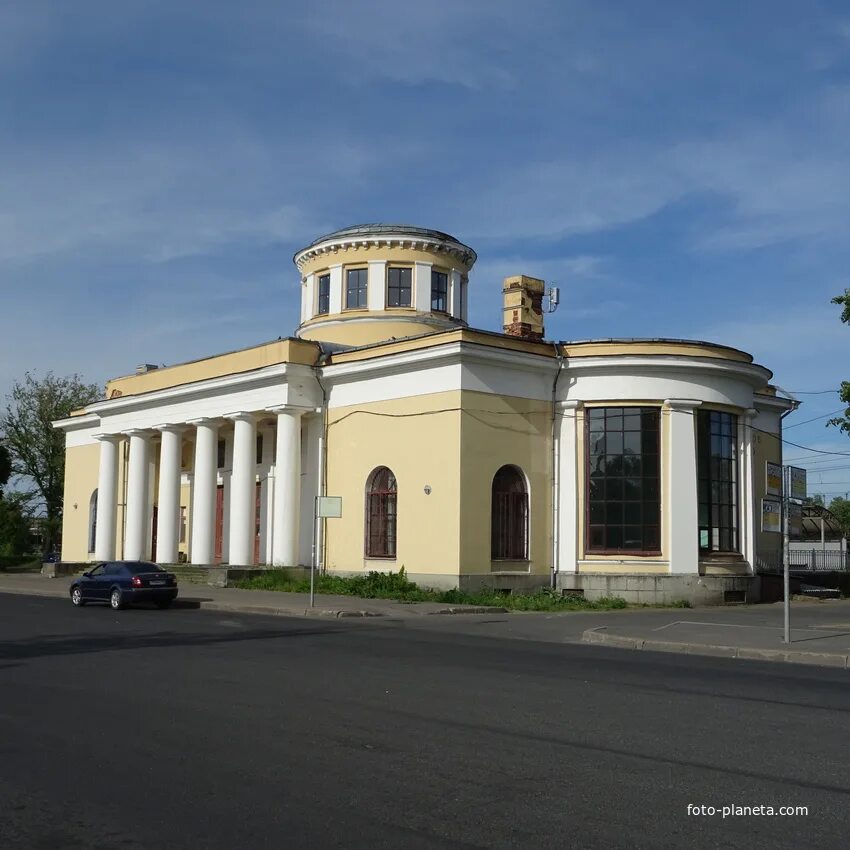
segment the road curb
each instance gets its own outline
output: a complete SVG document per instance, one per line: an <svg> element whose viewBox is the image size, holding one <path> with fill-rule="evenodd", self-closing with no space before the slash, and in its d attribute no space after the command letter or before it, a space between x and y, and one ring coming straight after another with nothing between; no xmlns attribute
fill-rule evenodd
<svg viewBox="0 0 850 850"><path fill-rule="evenodd" d="M188 597L179 597L184 602L197 602L199 609L224 612L274 616L308 617L331 618L368 617L383 617L384 613L365 610L350 610L294 607L296 608L270 608L261 606L199 600Z"/></svg>
<svg viewBox="0 0 850 850"><path fill-rule="evenodd" d="M607 633L605 626L585 630L582 635L582 642L619 648L696 655L812 665L844 669L850 669L850 656L838 653L809 652L796 650L758 648L650 640Z"/></svg>
<svg viewBox="0 0 850 850"><path fill-rule="evenodd" d="M450 615L473 614L504 614L508 613L508 609L501 607L478 606L476 607L468 607L464 608L458 607L452 607L430 612L426 615Z"/></svg>

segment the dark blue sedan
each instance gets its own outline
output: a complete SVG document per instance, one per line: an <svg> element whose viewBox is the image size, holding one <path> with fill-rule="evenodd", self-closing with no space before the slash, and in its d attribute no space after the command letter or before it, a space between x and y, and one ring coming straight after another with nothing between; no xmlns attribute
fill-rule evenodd
<svg viewBox="0 0 850 850"><path fill-rule="evenodd" d="M155 563L138 561L115 561L100 563L84 573L70 585L71 602L78 607L90 602L108 603L115 611L137 602L152 602L161 608L167 608L178 595L176 577Z"/></svg>

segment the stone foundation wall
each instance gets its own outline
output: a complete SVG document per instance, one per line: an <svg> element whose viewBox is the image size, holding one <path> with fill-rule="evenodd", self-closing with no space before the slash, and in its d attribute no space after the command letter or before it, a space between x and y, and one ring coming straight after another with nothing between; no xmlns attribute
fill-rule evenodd
<svg viewBox="0 0 850 850"><path fill-rule="evenodd" d="M629 574L613 575L560 573L557 578L557 586L559 590L581 592L587 599L598 599L604 597L619 597L630 603L667 604L686 602L692 605L720 605L735 602L753 603L760 601L760 580L759 576Z"/></svg>

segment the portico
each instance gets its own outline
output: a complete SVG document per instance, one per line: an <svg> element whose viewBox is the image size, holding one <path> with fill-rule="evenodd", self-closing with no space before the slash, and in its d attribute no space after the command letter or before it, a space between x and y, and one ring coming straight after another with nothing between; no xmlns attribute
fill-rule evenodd
<svg viewBox="0 0 850 850"><path fill-rule="evenodd" d="M268 410L230 412L217 419L205 418L112 434L99 433L100 461L98 477L96 559L122 557L133 561L153 558L164 563L177 563L181 546L181 509L192 536L185 542L189 563L206 565L223 562L233 565L272 564L291 567L299 563L300 542L302 422L305 413L315 415L314 409L277 406ZM119 454L123 446L126 454L125 502L122 518L123 534L119 534ZM181 461L188 447L192 465L186 470ZM270 436L271 452L264 448ZM264 430L258 443L259 424ZM225 465L218 465L223 453Z"/></svg>

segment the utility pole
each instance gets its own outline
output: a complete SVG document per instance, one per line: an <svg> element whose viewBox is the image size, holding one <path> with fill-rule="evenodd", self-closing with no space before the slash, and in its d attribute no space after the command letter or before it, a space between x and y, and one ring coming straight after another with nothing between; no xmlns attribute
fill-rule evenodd
<svg viewBox="0 0 850 850"><path fill-rule="evenodd" d="M782 517L783 539L783 586L784 608L784 643L791 644L790 621L790 498L791 472L790 467L782 465Z"/></svg>

